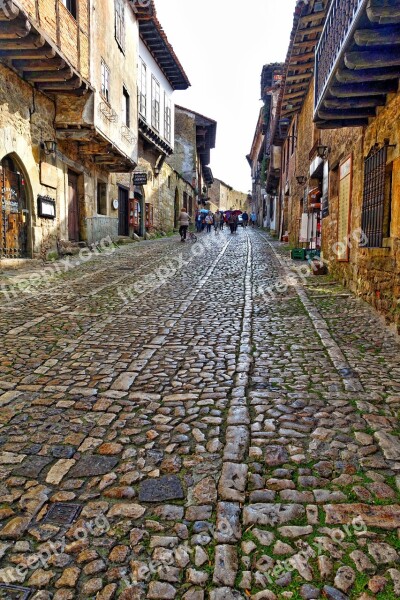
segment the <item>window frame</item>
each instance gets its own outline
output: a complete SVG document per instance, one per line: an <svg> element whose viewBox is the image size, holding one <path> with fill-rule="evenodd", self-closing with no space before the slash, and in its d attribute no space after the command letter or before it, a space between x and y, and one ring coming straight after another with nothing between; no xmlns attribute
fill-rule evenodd
<svg viewBox="0 0 400 600"><path fill-rule="evenodd" d="M164 90L164 137L170 144L172 137L172 103L171 99Z"/></svg>
<svg viewBox="0 0 400 600"><path fill-rule="evenodd" d="M125 52L125 5L124 0L114 0L114 32L116 41L118 46L123 53Z"/></svg>
<svg viewBox="0 0 400 600"><path fill-rule="evenodd" d="M123 120L123 125L124 125L129 128L130 126L131 119L130 100L130 95L125 85L123 85L122 92L122 114L125 118Z"/></svg>
<svg viewBox="0 0 400 600"><path fill-rule="evenodd" d="M77 20L78 12L78 4L77 0L61 0L61 2L75 20Z"/></svg>
<svg viewBox="0 0 400 600"><path fill-rule="evenodd" d="M363 196L361 214L361 228L363 235L362 247L371 249L374 248L383 248L385 238L390 237L391 229L391 217L393 194L393 164L387 162L388 156L388 146L385 145L378 149L373 149L364 160L363 189Z"/></svg>
<svg viewBox="0 0 400 600"><path fill-rule="evenodd" d="M138 90L138 110L140 115L147 121L147 66L145 62L140 58L140 72Z"/></svg>
<svg viewBox="0 0 400 600"><path fill-rule="evenodd" d="M101 58L101 94L104 99L110 105L110 98L111 94L110 85L110 80L111 72L107 64L103 58Z"/></svg>
<svg viewBox="0 0 400 600"><path fill-rule="evenodd" d="M97 215L107 216L108 204L108 187L106 182L97 179L97 188L96 209Z"/></svg>
<svg viewBox="0 0 400 600"><path fill-rule="evenodd" d="M151 92L151 124L154 129L158 132L160 131L160 111L161 91L160 84L154 75L152 75Z"/></svg>

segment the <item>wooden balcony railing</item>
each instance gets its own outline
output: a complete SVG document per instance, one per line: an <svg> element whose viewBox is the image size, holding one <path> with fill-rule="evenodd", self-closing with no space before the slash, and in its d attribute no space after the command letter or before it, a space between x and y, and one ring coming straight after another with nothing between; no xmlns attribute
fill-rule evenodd
<svg viewBox="0 0 400 600"><path fill-rule="evenodd" d="M332 0L323 31L316 50L315 81L315 112L320 108L327 86L333 75L345 48L356 28L360 17L369 0Z"/></svg>

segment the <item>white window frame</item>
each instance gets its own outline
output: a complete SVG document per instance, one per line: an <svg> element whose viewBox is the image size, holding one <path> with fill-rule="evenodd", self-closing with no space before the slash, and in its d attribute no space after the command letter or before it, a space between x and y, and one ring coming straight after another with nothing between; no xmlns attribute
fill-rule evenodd
<svg viewBox="0 0 400 600"><path fill-rule="evenodd" d="M142 59L140 62L139 84L138 89L138 107L139 113L143 118L147 119L147 66Z"/></svg>
<svg viewBox="0 0 400 600"><path fill-rule="evenodd" d="M114 0L115 26L115 38L119 47L123 52L125 49L125 5L124 0Z"/></svg>
<svg viewBox="0 0 400 600"><path fill-rule="evenodd" d="M165 91L164 93L164 136L167 141L171 143L172 123L172 106L171 99Z"/></svg>
<svg viewBox="0 0 400 600"><path fill-rule="evenodd" d="M156 78L152 74L151 88L152 92L151 97L152 101L151 102L151 124L154 129L159 133L160 127L160 84Z"/></svg>
<svg viewBox="0 0 400 600"><path fill-rule="evenodd" d="M101 62L101 94L106 101L110 104L110 69L102 57Z"/></svg>

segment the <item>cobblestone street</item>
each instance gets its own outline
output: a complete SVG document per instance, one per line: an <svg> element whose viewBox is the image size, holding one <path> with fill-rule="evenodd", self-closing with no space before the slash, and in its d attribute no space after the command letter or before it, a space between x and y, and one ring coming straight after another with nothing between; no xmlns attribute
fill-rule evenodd
<svg viewBox="0 0 400 600"><path fill-rule="evenodd" d="M130 245L96 257L57 276L34 294L21 292L1 310L0 413L0 577L0 597L66 600L90 598L205 600L268 599L393 600L400 597L400 442L399 433L400 379L399 344L374 311L327 277L288 278L294 269L287 250L260 231L242 230L235 237L227 233L204 235L197 244L180 244L176 237Z"/></svg>

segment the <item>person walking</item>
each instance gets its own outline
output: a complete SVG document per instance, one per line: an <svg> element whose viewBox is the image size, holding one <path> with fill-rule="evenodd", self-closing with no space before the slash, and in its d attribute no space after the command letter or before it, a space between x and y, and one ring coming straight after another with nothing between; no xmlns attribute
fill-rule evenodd
<svg viewBox="0 0 400 600"><path fill-rule="evenodd" d="M228 218L228 223L230 230L231 234L235 233L237 226L237 219L235 219L236 215L235 215L232 213L231 213Z"/></svg>
<svg viewBox="0 0 400 600"><path fill-rule="evenodd" d="M214 215L214 230L216 234L217 234L220 229L221 219L222 221L222 215L220 211L218 209Z"/></svg>
<svg viewBox="0 0 400 600"><path fill-rule="evenodd" d="M220 230L222 231L224 229L225 219L225 215L221 210Z"/></svg>
<svg viewBox="0 0 400 600"><path fill-rule="evenodd" d="M201 219L202 215L201 215L200 211L196 211L195 219L196 231L199 232L201 231Z"/></svg>
<svg viewBox="0 0 400 600"><path fill-rule="evenodd" d="M210 211L206 216L205 220L207 228L207 233L209 233L211 232L211 228L214 220L213 215Z"/></svg>
<svg viewBox="0 0 400 600"><path fill-rule="evenodd" d="M247 212L245 210L242 214L243 223L243 227L247 227L248 226L249 216Z"/></svg>
<svg viewBox="0 0 400 600"><path fill-rule="evenodd" d="M251 221L251 224L253 228L256 226L257 216L255 212L252 212L250 217Z"/></svg>
<svg viewBox="0 0 400 600"><path fill-rule="evenodd" d="M182 207L179 218L179 225L180 223L179 233L181 237L181 242L185 242L190 221L190 217L188 213L186 207Z"/></svg>

